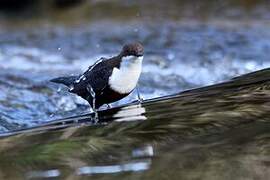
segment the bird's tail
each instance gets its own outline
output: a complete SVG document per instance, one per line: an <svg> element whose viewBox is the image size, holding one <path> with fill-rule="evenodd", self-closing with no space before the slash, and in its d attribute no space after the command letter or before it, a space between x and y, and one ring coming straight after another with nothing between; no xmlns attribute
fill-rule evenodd
<svg viewBox="0 0 270 180"><path fill-rule="evenodd" d="M75 80L79 77L75 76L70 76L66 77L60 77L52 79L49 81L56 83L63 84L67 86L69 86L73 84Z"/></svg>

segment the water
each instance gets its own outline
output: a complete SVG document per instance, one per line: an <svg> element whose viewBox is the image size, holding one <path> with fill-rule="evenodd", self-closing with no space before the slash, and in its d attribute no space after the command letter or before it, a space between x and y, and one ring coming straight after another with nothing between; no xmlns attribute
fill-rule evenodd
<svg viewBox="0 0 270 180"><path fill-rule="evenodd" d="M231 82L177 94L181 91L226 81L235 76L264 68L270 67L269 54L270 46L269 1L246 1L238 0L216 1L178 0L158 1L117 1L91 1L71 8L60 10L45 4L21 14L17 11L7 14L0 11L0 153L0 179L118 179L153 179L157 180L200 179L251 179L269 179L269 148L269 108L270 71L266 70L235 79ZM110 57L119 53L124 43L139 40L145 47L142 75L139 82L140 95L145 100L141 103L137 101L136 91L125 99L112 105L113 107L131 102L128 106L107 109L103 106L99 114L99 123L92 123L93 113L88 115L90 108L86 101L68 92L68 88L49 82L50 79L61 76L82 74L91 65L102 57ZM164 98L156 98L165 95L170 95Z"/></svg>
<svg viewBox="0 0 270 180"><path fill-rule="evenodd" d="M189 91L165 98L160 98L153 100L147 100L142 103L137 102L124 107L100 111L99 118L101 124L92 124L92 113L48 123L44 126L33 129L26 129L22 132L8 133L0 138L0 171L1 178L10 179L41 179L45 178L68 179L155 179L159 180L168 179L236 179L269 179L269 130L270 126L269 111L270 69L236 79L231 82Z"/></svg>
<svg viewBox="0 0 270 180"><path fill-rule="evenodd" d="M247 27L236 22L231 25L221 25L209 22L203 26L200 22L191 24L179 22L165 23L161 29L158 23L147 24L143 22L133 24L134 22L127 23L113 22L115 23L95 22L81 29L77 28L51 27L11 30L2 29L0 34L1 40L0 65L1 69L0 86L1 91L0 98L2 103L0 109L3 114L1 116L5 124L2 129L11 129L32 126L51 120L85 112L89 110L85 101L71 94L63 87L61 91L56 92L60 86L49 83L49 79L64 75L79 74L86 70L89 66L102 56L109 57L118 53L121 49L122 44L126 41L131 41L139 38L145 46L146 53L143 65L143 72L139 82L140 90L143 98L146 99L176 93L186 89L212 84L226 80L234 76L267 67L269 66L268 50L270 46L270 35L267 24L258 26L251 24ZM119 103L122 104L136 99L136 92ZM133 27L140 26L139 36L133 32ZM106 33L108 25L112 31ZM101 44L102 48L96 48L96 44ZM61 43L61 51L56 50ZM114 40L119 38L119 42ZM54 113L54 117L49 116Z"/></svg>
<svg viewBox="0 0 270 180"><path fill-rule="evenodd" d="M175 93L188 89L208 85L227 80L237 75L264 68L269 66L269 59L270 39L268 2L254 2L228 1L224 2L192 3L184 1L168 1L166 5L158 3L143 2L133 3L129 2L121 3L117 1L109 3L111 8L108 12L107 0L105 3L93 2L87 5L78 6L70 11L47 10L38 14L34 18L24 14L20 17L9 16L1 13L0 44L0 103L1 132L35 126L53 120L78 114L83 114L89 111L89 107L85 101L67 92L66 88L49 82L49 79L63 75L81 74L92 64L102 57L110 57L119 53L124 43L138 40L142 42L145 47L145 56L143 64L143 72L139 82L141 94L144 99L148 99ZM128 97L112 106L114 106L136 100L136 92Z"/></svg>

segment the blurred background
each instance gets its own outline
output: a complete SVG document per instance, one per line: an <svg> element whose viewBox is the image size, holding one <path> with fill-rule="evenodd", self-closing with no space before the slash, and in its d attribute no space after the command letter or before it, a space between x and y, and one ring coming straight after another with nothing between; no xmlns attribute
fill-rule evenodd
<svg viewBox="0 0 270 180"><path fill-rule="evenodd" d="M269 56L270 46L270 2L266 0L159 0L141 0L135 1L125 0L0 0L0 119L0 132L29 127L55 119L89 112L89 107L85 101L67 92L65 88L51 83L47 80L62 75L79 74L101 57L109 57L119 53L124 43L135 41L140 41L145 47L145 56L142 75L139 84L142 97L146 99L177 93L187 89L199 87L224 81L238 75L265 68L270 66ZM113 105L118 105L135 100L134 93L124 100Z"/></svg>

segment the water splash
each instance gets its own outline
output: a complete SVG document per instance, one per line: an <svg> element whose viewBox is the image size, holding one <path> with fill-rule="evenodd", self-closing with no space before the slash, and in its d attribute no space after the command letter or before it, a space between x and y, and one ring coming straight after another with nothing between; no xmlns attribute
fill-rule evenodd
<svg viewBox="0 0 270 180"><path fill-rule="evenodd" d="M90 84L87 84L87 90L90 94L92 98L92 109L94 113L94 122L97 123L98 119L98 113L96 107L96 94L94 90Z"/></svg>

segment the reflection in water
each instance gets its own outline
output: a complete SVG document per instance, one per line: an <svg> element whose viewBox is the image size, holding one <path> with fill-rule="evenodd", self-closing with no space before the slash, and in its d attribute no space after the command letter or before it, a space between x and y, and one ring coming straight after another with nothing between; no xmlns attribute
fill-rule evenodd
<svg viewBox="0 0 270 180"><path fill-rule="evenodd" d="M42 127L9 136L0 138L0 176L12 179L19 179L26 174L31 178L56 176L60 179L85 179L84 175L96 175L95 180L104 179L116 180L123 179L152 179L159 180L168 179L172 180L187 179L205 179L209 180L216 179L224 180L231 179L269 179L269 158L270 153L269 134L270 123L269 111L270 68L261 71L236 78L228 82L198 89L191 90L170 97L144 101L141 105L131 105L127 107L115 108L99 111L101 123L93 126L89 122L90 114L61 120ZM126 116L135 119L142 116L147 116L147 121L114 122L126 118ZM37 171L50 168L54 170L44 171Z"/></svg>
<svg viewBox="0 0 270 180"><path fill-rule="evenodd" d="M132 105L124 107L113 109L98 111L98 113L100 117L98 123L100 124L104 124L104 126L107 122L116 121L114 122L132 121L136 121L147 120L147 117L144 115L146 111L144 107L143 108L141 104L135 104L137 105ZM16 131L12 131L5 133L0 133L0 137L3 136L11 135L30 132L43 131L53 130L82 125L93 125L93 121L92 120L93 114L86 114L84 115L76 116L63 119L57 120L51 122L45 123L41 126L39 126L29 129L30 128L23 129Z"/></svg>
<svg viewBox="0 0 270 180"><path fill-rule="evenodd" d="M149 145L146 146L141 148L135 149L132 151L132 156L135 157L152 157L154 155L154 151L153 146Z"/></svg>
<svg viewBox="0 0 270 180"><path fill-rule="evenodd" d="M124 164L97 166L86 166L78 168L75 173L77 175L83 175L102 174L108 174L115 173L128 172L130 171L135 172L140 171L144 171L150 168L151 163L151 159L147 159L143 161L133 162L132 162ZM29 179L36 178L48 178L59 177L61 174L59 170L55 169L54 170L38 171L32 171L25 176Z"/></svg>
<svg viewBox="0 0 270 180"><path fill-rule="evenodd" d="M124 107L120 109L117 113L113 115L113 118L118 118L115 120L119 122L124 121L132 121L145 120L147 119L146 116L142 115L145 113L145 108L140 105L142 104L136 104L138 105L133 105L128 107Z"/></svg>
<svg viewBox="0 0 270 180"><path fill-rule="evenodd" d="M77 170L76 174L81 175L101 174L105 174L116 173L132 171L132 172L143 171L149 169L151 164L151 159L143 161L135 162L134 162L118 165L100 166L88 166L82 167Z"/></svg>
<svg viewBox="0 0 270 180"><path fill-rule="evenodd" d="M32 171L25 176L29 179L36 178L50 178L57 177L61 175L60 171L56 169L52 169L54 170L37 171Z"/></svg>
<svg viewBox="0 0 270 180"><path fill-rule="evenodd" d="M129 162L122 164L109 165L91 166L84 166L77 168L76 168L75 172L72 172L72 174L79 175L84 175L105 174L109 174L125 172L133 172L144 171L149 169L151 164L152 164L152 159L150 158L154 155L154 151L152 145L148 145L141 148L134 149L132 152L132 160ZM25 176L29 179L36 178L49 178L62 176L60 170L56 169L51 169L53 170L36 171L32 171ZM145 159L136 160L136 158L141 158L144 157Z"/></svg>

